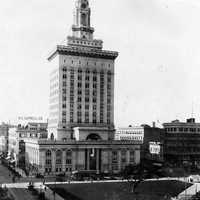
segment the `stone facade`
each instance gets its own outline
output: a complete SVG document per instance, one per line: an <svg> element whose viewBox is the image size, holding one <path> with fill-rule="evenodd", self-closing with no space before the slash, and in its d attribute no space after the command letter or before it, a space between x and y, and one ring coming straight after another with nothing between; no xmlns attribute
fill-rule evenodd
<svg viewBox="0 0 200 200"><path fill-rule="evenodd" d="M140 160L140 144L132 142L128 142L112 141L98 141L94 142L86 141L78 142L68 141L70 142L43 140L28 139L25 141L26 145L26 165L29 166L30 165L35 167L32 173L40 173L46 175L52 174L69 173L73 171L95 171L98 173L117 173L121 171L126 165L133 164L139 164Z"/></svg>
<svg viewBox="0 0 200 200"><path fill-rule="evenodd" d="M0 153L2 154L6 154L8 151L8 135L9 129L11 126L7 124L3 123L0 125Z"/></svg>
<svg viewBox="0 0 200 200"><path fill-rule="evenodd" d="M94 39L93 36L94 29L90 26L90 10L88 0L77 0L74 23L72 27L73 35L68 37L64 45L58 45L54 51L48 56L49 65L52 70L50 77L50 114L48 124L48 140L42 140L28 139L25 141L26 157L26 164L33 173L49 174L64 173L75 171L94 171L97 173L107 172L116 173L120 172L126 165L133 164L138 164L140 161L140 142L128 141L114 141L114 135L115 131L114 120L114 64L118 54L117 52L103 50L103 41Z"/></svg>
<svg viewBox="0 0 200 200"><path fill-rule="evenodd" d="M72 28L73 35L68 37L65 45L58 45L53 53L49 55L48 59L50 62L49 64L52 69L52 73L50 75L50 104L49 129L49 138L53 137L58 140L67 140L74 139L73 127L86 127L99 129L99 135L104 134L102 139L106 138L105 134L112 136L114 135L114 62L119 53L115 52L102 50L103 46L103 41L93 39L93 34L94 30L90 25L90 9L87 1L77 1L76 8L75 23ZM83 9L82 5L85 5ZM101 134L101 128L103 131Z"/></svg>
<svg viewBox="0 0 200 200"><path fill-rule="evenodd" d="M178 120L173 121L168 123L164 123L163 125L165 129L166 135L165 142L165 146L164 153L166 161L178 166L183 166L183 165L195 167L200 167L200 123L196 123L194 118L190 119L186 119L188 120L186 122L182 122Z"/></svg>

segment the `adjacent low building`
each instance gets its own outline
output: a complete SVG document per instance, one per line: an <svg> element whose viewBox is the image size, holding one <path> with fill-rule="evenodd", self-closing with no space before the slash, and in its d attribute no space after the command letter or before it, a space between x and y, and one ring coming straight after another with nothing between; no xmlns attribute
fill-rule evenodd
<svg viewBox="0 0 200 200"><path fill-rule="evenodd" d="M163 125L165 129L166 134L165 147L165 157L166 161L178 166L183 166L183 164L191 166L198 167L200 166L200 123L196 123L194 118L190 118L192 119L187 119L186 122L180 122L179 120L175 120L169 123L164 123Z"/></svg>
<svg viewBox="0 0 200 200"><path fill-rule="evenodd" d="M10 125L3 123L0 125L0 154L6 154L8 151L8 133Z"/></svg>
<svg viewBox="0 0 200 200"><path fill-rule="evenodd" d="M163 152L163 148L165 136L164 129L158 128L153 125L153 128L148 125L142 125L140 126L132 126L121 128L117 128L115 136L115 140L128 141L137 141L142 143L141 148L141 160L150 160L163 162L164 161Z"/></svg>
<svg viewBox="0 0 200 200"><path fill-rule="evenodd" d="M143 143L144 137L144 128L140 126L133 126L135 127L129 126L131 127L121 127L116 130L115 136L115 140L130 141L130 140L135 141L139 141Z"/></svg>
<svg viewBox="0 0 200 200"><path fill-rule="evenodd" d="M25 140L26 148L26 165L31 169L31 173L38 173L46 175L52 174L69 173L73 171L92 171L98 173L118 173L127 165L132 164L136 164L140 163L140 143L132 141L110 141L102 140L74 141L58 141L30 139Z"/></svg>
<svg viewBox="0 0 200 200"><path fill-rule="evenodd" d="M24 166L25 168L25 145L24 140L27 138L35 138L39 139L43 138L47 138L47 123L29 123L25 125L23 125L19 124L19 125L9 129L8 140L8 158L10 158L15 164L16 165L23 168Z"/></svg>

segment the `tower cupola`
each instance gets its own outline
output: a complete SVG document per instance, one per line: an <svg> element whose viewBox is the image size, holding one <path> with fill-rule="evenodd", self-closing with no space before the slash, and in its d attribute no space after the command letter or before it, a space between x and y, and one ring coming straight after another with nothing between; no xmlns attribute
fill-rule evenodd
<svg viewBox="0 0 200 200"><path fill-rule="evenodd" d="M72 26L73 36L79 38L89 40L93 40L93 36L94 28L93 29L90 25L90 21L91 11L90 9L88 0L77 0L76 5L74 17L74 25Z"/></svg>

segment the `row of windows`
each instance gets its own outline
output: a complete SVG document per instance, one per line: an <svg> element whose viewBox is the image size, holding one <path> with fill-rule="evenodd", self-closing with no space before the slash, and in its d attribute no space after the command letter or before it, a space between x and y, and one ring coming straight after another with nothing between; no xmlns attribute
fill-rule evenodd
<svg viewBox="0 0 200 200"><path fill-rule="evenodd" d="M136 132L128 130L129 131L121 130L123 131L119 130L118 129L117 134L121 134L132 135L140 135L144 133L141 131Z"/></svg>
<svg viewBox="0 0 200 200"><path fill-rule="evenodd" d="M143 137L131 136L133 137L129 136L120 136L120 140L132 140L139 141L143 140Z"/></svg>
<svg viewBox="0 0 200 200"><path fill-rule="evenodd" d="M93 97L90 101L90 98L89 97L85 97L84 100L87 104L88 103L92 101L93 103L97 103L97 98ZM111 104L111 100L109 97L107 100L108 105L107 106L107 110L110 111L111 109L111 107L110 102ZM72 94L70 97L70 101L71 103L74 102L74 97ZM83 101L83 98L79 96L77 100L79 103ZM66 96L63 96L62 100L65 101L67 100ZM104 109L103 102L100 107L100 109ZM66 108L66 104L63 104L63 108ZM66 94L66 92L67 91L63 90L63 94Z"/></svg>
<svg viewBox="0 0 200 200"><path fill-rule="evenodd" d="M112 164L118 164L119 157L118 155L118 151L112 151ZM122 163L126 163L128 157L127 156L127 151L123 150L121 152L121 161ZM135 153L134 151L130 151L129 157L130 161L130 163L134 163L135 159Z"/></svg>
<svg viewBox="0 0 200 200"><path fill-rule="evenodd" d="M104 72L103 70L99 72L96 70L92 70L88 69L88 68L84 70L79 68L76 72L74 69L69 69L69 70L65 67L63 67L63 71L64 73L68 71L70 71L72 73L76 73L78 71L79 74L82 74L84 72L87 74L93 73L93 75L97 75L97 73L100 73L102 75L108 74L106 75L111 76L112 74L112 73L109 69L106 74L105 70Z"/></svg>
<svg viewBox="0 0 200 200"><path fill-rule="evenodd" d="M176 128L166 128L164 129L168 132L200 132L200 128L184 128L182 127L178 128L174 127Z"/></svg>
<svg viewBox="0 0 200 200"><path fill-rule="evenodd" d="M89 116L85 116L85 120L82 119L82 116L78 116L77 121L77 123L90 123L90 119ZM96 117L98 116L93 116L92 123L97 123L97 121L98 121ZM70 121L71 123L75 122L72 115L71 117L70 115ZM63 118L62 121L62 123L66 123L67 122L66 118ZM111 119L107 119L107 123L110 124L111 123ZM104 122L103 118L101 121L100 119L100 123L104 123Z"/></svg>

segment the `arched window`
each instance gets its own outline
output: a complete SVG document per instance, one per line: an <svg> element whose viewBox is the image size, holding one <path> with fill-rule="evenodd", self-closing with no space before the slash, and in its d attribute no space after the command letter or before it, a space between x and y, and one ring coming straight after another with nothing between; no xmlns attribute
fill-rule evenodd
<svg viewBox="0 0 200 200"><path fill-rule="evenodd" d="M86 69L86 74L90 74L90 70L88 69Z"/></svg>
<svg viewBox="0 0 200 200"><path fill-rule="evenodd" d="M101 137L97 134L91 134L87 136L86 140L94 141L101 140Z"/></svg>
<svg viewBox="0 0 200 200"><path fill-rule="evenodd" d="M78 73L82 73L82 69L78 69Z"/></svg>
<svg viewBox="0 0 200 200"><path fill-rule="evenodd" d="M45 161L46 165L51 166L51 155L52 155L50 150L47 150L46 153L46 160Z"/></svg>
<svg viewBox="0 0 200 200"><path fill-rule="evenodd" d="M54 141L54 134L52 132L50 137L52 141L53 139Z"/></svg>
<svg viewBox="0 0 200 200"><path fill-rule="evenodd" d="M81 16L81 23L84 27L85 26L87 25L87 21L86 18L87 20L87 15L84 13L82 13Z"/></svg>
<svg viewBox="0 0 200 200"><path fill-rule="evenodd" d="M71 165L72 163L72 151L71 150L67 150L66 153L66 163L67 165Z"/></svg>
<svg viewBox="0 0 200 200"><path fill-rule="evenodd" d="M56 153L56 164L62 164L62 151L61 150L57 150Z"/></svg>
<svg viewBox="0 0 200 200"><path fill-rule="evenodd" d="M46 152L46 157L51 157L51 152L52 151L48 150Z"/></svg>

